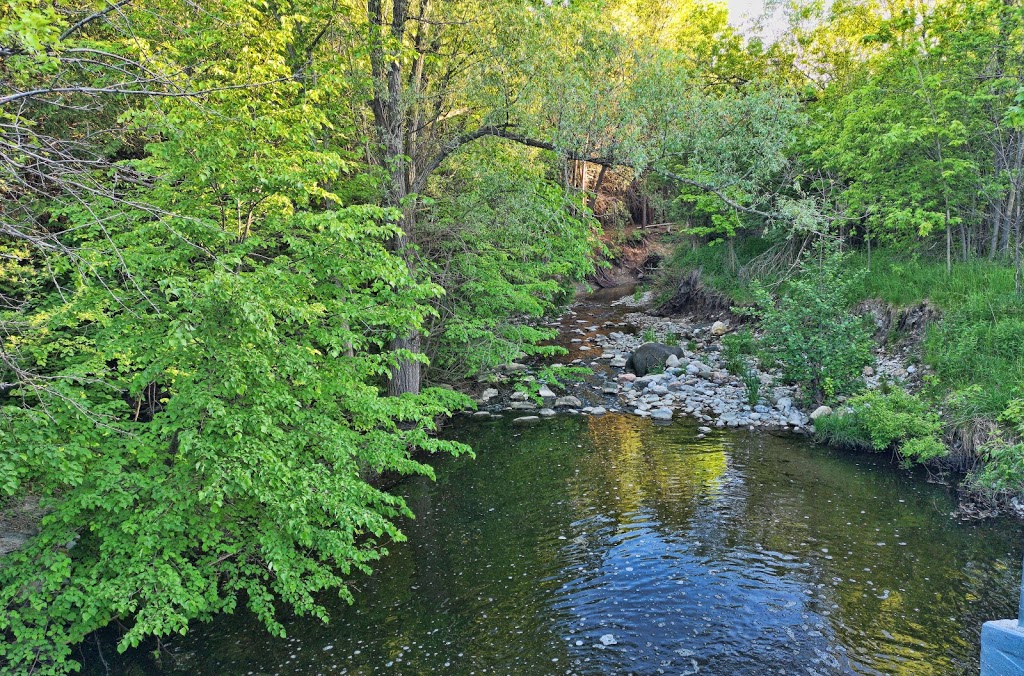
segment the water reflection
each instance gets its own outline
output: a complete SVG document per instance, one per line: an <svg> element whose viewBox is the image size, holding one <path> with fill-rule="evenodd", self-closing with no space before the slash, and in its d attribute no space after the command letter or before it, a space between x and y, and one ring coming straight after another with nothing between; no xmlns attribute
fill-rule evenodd
<svg viewBox="0 0 1024 676"><path fill-rule="evenodd" d="M186 673L441 673L445 674L688 673L716 674L815 673L957 674L977 671L978 634L982 620L1011 615L1016 606L1020 527L1006 522L961 524L949 516L954 504L943 488L890 467L882 457L841 455L800 442L738 432L716 433L700 441L686 424L662 426L630 416L609 415L595 418L560 417L526 429L501 422L462 422L452 433L474 444L478 459L441 461L436 484L416 479L403 487L418 518L405 527L409 542L395 547L374 576L355 581L356 606L336 604L329 627L305 618L285 618L289 639L270 640L247 614L219 619L171 642L162 662L162 671ZM115 658L114 671L156 672L160 668L141 649ZM86 649L87 673L103 673L97 659Z"/></svg>

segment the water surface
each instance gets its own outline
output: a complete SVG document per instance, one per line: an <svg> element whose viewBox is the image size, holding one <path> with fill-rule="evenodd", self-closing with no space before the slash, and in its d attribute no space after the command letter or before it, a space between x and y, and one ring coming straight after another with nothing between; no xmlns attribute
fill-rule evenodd
<svg viewBox="0 0 1024 676"><path fill-rule="evenodd" d="M438 461L436 483L416 478L400 486L418 518L404 526L409 542L393 546L373 577L354 580L355 606L328 599L334 620L327 626L308 618L286 617L287 640L271 639L247 613L220 618L166 644L159 667L144 650L117 655L109 644L104 653L113 673L268 674L567 674L571 673L702 674L976 674L981 622L1015 615L1021 562L1021 526L1005 520L963 524L952 515L956 504L946 488L892 466L885 457L834 452L797 439L723 430L698 441L695 428L683 422L662 426L637 417L613 414L600 417L560 416L529 427L460 419L449 434L473 445L478 457ZM87 673L104 673L92 647L86 651Z"/></svg>

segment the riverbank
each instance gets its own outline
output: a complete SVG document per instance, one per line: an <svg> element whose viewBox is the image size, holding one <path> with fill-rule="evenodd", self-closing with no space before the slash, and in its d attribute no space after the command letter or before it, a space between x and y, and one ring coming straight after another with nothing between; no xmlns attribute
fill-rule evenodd
<svg viewBox="0 0 1024 676"><path fill-rule="evenodd" d="M782 384L779 370L751 364L742 376L730 372L723 340L743 327L727 312L713 317L703 313L667 318L654 314L653 292L634 293L626 286L614 294L606 290L598 301L584 295L551 325L559 327L568 355L561 363L593 369L592 379L559 389L547 384L539 386L534 397L530 393L535 364L507 364L497 373L483 379L473 393L478 409L473 415L483 418L503 413L519 413L522 424L558 413L600 415L609 412L622 412L661 421L686 416L713 427L785 430L803 434L814 434L813 419L827 412L822 408L801 408L796 387ZM923 371L913 361L908 347L889 352L879 348L877 367L864 370L864 386L874 389L884 382L918 383ZM663 342L683 349L683 357L670 357L663 372L638 377L626 369L627 357L645 342ZM605 302L614 316L608 318L595 312Z"/></svg>
<svg viewBox="0 0 1024 676"><path fill-rule="evenodd" d="M471 390L478 408L468 414L482 419L511 415L517 424L530 424L557 414L598 416L618 412L659 421L688 418L698 422L698 438L717 428L735 428L816 436L815 419L834 412L831 407L801 407L798 388L783 383L779 369L763 368L757 360L744 361L745 369L737 375L727 344L735 335L757 329L726 310L708 311L716 303L696 303L696 312L672 317L660 316L654 291L636 292L629 286L582 296L549 326L560 329L559 342L569 353L553 366L584 366L594 374L580 382L560 385L537 380L544 363L512 363L477 383ZM863 303L857 311L871 316L876 327L875 363L860 374L866 391L900 388L916 395L934 378L934 369L922 359L921 346L928 324L935 319L934 309L926 303L897 313L886 312L880 303ZM670 358L663 372L638 377L626 369L626 359L637 347L650 340L681 347L683 356ZM993 516L1001 511L969 491L962 492L961 516L974 518ZM932 465L933 472L954 487L963 476L956 472L959 460L947 458ZM1007 501L999 507L1005 513L1024 518L1019 502ZM839 396L833 405L845 406L846 397Z"/></svg>

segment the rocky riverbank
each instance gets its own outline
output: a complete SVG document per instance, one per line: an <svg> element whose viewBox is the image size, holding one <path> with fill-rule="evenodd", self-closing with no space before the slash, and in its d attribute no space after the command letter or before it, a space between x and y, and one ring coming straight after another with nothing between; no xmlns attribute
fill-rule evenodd
<svg viewBox="0 0 1024 676"><path fill-rule="evenodd" d="M693 317L663 318L650 313L650 295L627 295L607 303L622 310L609 320L595 322L593 302L585 296L555 322L569 351L568 365L589 366L595 374L584 383L569 386L560 393L555 386L537 382L530 365L513 363L485 379L483 391L478 392L476 417L514 414L516 422L527 423L560 413L592 415L620 412L663 421L685 416L702 423L700 434L722 427L793 431L797 433L814 433L813 420L832 410L822 406L809 411L798 406L798 391L782 383L778 371L753 366L743 379L727 371L721 339L736 329L726 318ZM628 356L650 338L682 348L682 357L670 357L663 372L638 377L625 369ZM917 371L908 352L880 353L877 367L865 370L864 377L867 387L875 387L885 380L910 384Z"/></svg>

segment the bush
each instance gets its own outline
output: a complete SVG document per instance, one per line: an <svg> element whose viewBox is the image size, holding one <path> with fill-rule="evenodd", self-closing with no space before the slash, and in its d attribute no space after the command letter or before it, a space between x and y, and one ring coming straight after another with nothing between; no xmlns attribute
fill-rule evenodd
<svg viewBox="0 0 1024 676"><path fill-rule="evenodd" d="M882 451L895 447L904 458L918 462L924 462L945 455L948 451L940 439L942 426L938 415L929 405L916 396L898 388L888 392L872 391L850 399L847 412L820 417L814 424L820 440L831 444Z"/></svg>
<svg viewBox="0 0 1024 676"><path fill-rule="evenodd" d="M1021 440L1024 435L1024 399L1014 399L1010 403L998 418L1006 427L1010 434L993 440L981 451L985 464L979 473L973 478L973 482L989 490L1019 492L1024 491L1024 444Z"/></svg>
<svg viewBox="0 0 1024 676"><path fill-rule="evenodd" d="M863 385L861 374L863 367L873 363L869 330L863 318L848 313L849 289L860 273L842 274L843 254L823 245L803 260L801 275L789 282L777 302L766 288L755 282L752 286L757 308L747 311L760 319L764 335L761 341L763 351L781 367L784 381L800 386L806 402L820 403L835 396L854 392Z"/></svg>

